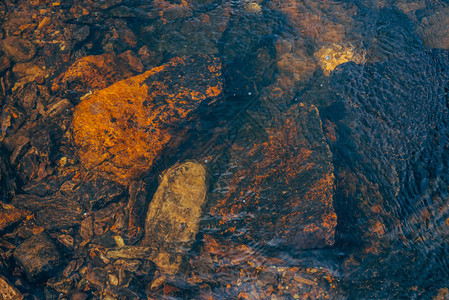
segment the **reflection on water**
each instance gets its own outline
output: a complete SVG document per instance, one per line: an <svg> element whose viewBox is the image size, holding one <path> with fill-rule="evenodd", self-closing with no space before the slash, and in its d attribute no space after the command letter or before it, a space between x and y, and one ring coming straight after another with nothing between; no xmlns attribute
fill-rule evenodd
<svg viewBox="0 0 449 300"><path fill-rule="evenodd" d="M336 1L255 1L134 1L130 0L53 2L17 0L0 3L0 63L1 141L0 178L2 202L0 209L0 294L52 299L123 298L339 299L344 298L449 298L449 242L449 151L449 5L443 1ZM208 173L197 178L189 164ZM205 196L197 208L194 195Z"/></svg>

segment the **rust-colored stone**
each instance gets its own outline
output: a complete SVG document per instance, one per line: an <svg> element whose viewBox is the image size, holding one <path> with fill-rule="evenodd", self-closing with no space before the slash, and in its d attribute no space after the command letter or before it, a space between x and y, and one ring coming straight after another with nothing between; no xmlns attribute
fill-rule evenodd
<svg viewBox="0 0 449 300"><path fill-rule="evenodd" d="M221 93L222 85L220 77L221 73L221 67L217 58L198 56L194 58L185 59L177 58L165 64L144 73L119 82L84 99L75 109L73 123L73 134L79 157L86 167L100 172L107 177L125 184L150 169L154 161L176 133L178 138L180 133L178 129L184 122L193 120L192 113L203 101L213 99Z"/></svg>
<svg viewBox="0 0 449 300"><path fill-rule="evenodd" d="M30 213L23 209L19 209L13 206L8 204L0 203L0 231L1 231L7 227L23 219L27 216L31 214Z"/></svg>
<svg viewBox="0 0 449 300"><path fill-rule="evenodd" d="M99 55L94 55L83 57L77 60L62 74L54 81L52 88L53 91L57 91L61 88L66 88L75 90L81 92L85 92L87 89L91 91L102 89L120 80L124 79L133 75L130 69L125 66L117 57L109 53Z"/></svg>
<svg viewBox="0 0 449 300"><path fill-rule="evenodd" d="M251 241L261 243L275 243L292 246L299 249L324 247L333 245L337 217L333 208L334 177L330 151L325 141L317 109L313 106L295 105L279 118L270 123L267 130L268 138L265 142L254 142L254 146L233 155L232 161L236 160L237 168L231 166L226 173L233 174L230 180L224 176L218 182L211 197L216 203L211 210L212 215L221 217L221 221L216 226L227 235L239 238L246 242Z"/></svg>

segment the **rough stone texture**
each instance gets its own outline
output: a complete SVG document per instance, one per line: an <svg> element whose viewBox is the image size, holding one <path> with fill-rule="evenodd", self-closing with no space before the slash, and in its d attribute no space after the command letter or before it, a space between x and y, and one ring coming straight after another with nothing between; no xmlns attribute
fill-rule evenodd
<svg viewBox="0 0 449 300"><path fill-rule="evenodd" d="M34 213L37 224L49 229L57 229L66 228L78 225L81 223L81 216L83 212L82 206L73 200L58 193L54 195L46 197L41 197L30 195L18 195L13 199L12 203L15 207L26 209Z"/></svg>
<svg viewBox="0 0 449 300"><path fill-rule="evenodd" d="M130 69L125 66L124 62L119 59L115 55L106 53L101 55L92 55L81 58L77 60L62 74L54 81L52 88L53 92L62 88L67 89L71 89L80 92L93 91L106 88L108 86L120 80L122 80L133 75Z"/></svg>
<svg viewBox="0 0 449 300"><path fill-rule="evenodd" d="M330 150L325 142L318 111L315 107L302 104L297 104L267 125L267 140L260 137L235 145L235 151L231 155L231 160L228 167L215 186L211 196L213 205L209 213L220 219L218 223L211 227L226 237L231 235L245 243L250 242L286 245L299 249L318 248L333 245L337 217L333 208L334 176Z"/></svg>
<svg viewBox="0 0 449 300"><path fill-rule="evenodd" d="M425 45L434 48L438 48L449 49L449 8L445 7L437 10L431 14L423 18L420 25L417 29L417 33L421 36Z"/></svg>
<svg viewBox="0 0 449 300"><path fill-rule="evenodd" d="M11 205L2 203L0 201L0 231L1 231L7 227L21 220L27 216L30 214L25 210L23 209L18 209Z"/></svg>
<svg viewBox="0 0 449 300"><path fill-rule="evenodd" d="M2 49L13 61L18 62L23 62L28 61L33 58L36 53L36 48L30 41L14 36L10 36L1 41L1 45Z"/></svg>
<svg viewBox="0 0 449 300"><path fill-rule="evenodd" d="M24 242L23 242L21 246L15 250L14 255L16 259L23 267L29 280L34 281L39 281L56 275L55 271L62 264L62 258L58 250L53 242L46 233L42 232L31 237Z"/></svg>
<svg viewBox="0 0 449 300"><path fill-rule="evenodd" d="M188 161L181 164L177 164L165 171L158 188L148 208L145 225L145 234L140 246L127 246L106 250L106 256L113 259L123 258L128 259L141 259L152 260L162 272L169 274L175 274L178 270L183 257L189 249L199 229L199 223L206 197L206 168L201 164Z"/></svg>
<svg viewBox="0 0 449 300"><path fill-rule="evenodd" d="M4 201L4 200L8 200L8 201L13 197L15 190L15 180L13 176L12 171L6 154L1 148L0 151L0 199Z"/></svg>
<svg viewBox="0 0 449 300"><path fill-rule="evenodd" d="M158 250L158 254L153 260L159 268L167 273L172 274L176 273L181 262L182 256L184 251L188 250L199 229L199 220L202 213L202 207L205 202L206 194L206 169L200 164L192 162L186 162L172 167L165 172L158 188L149 206L145 224L145 234L141 245L149 245Z"/></svg>
<svg viewBox="0 0 449 300"><path fill-rule="evenodd" d="M342 5L338 2L333 0L321 1L311 0L313 1L299 1L290 0L286 1L273 1L271 5L286 15L289 22L301 35L306 37L311 38L323 43L329 43L340 42L345 39L348 34L352 29L352 21L351 17L356 11L356 7L348 4Z"/></svg>
<svg viewBox="0 0 449 300"><path fill-rule="evenodd" d="M213 99L221 93L222 85L220 77L222 69L217 58L198 56L194 58L185 59L177 58L165 64L137 76L119 82L84 99L75 109L73 123L73 133L79 156L86 168L95 170L110 178L122 183L127 183L151 168L154 160L158 158L165 146L173 139L179 140L181 125L193 119L192 114L202 103Z"/></svg>
<svg viewBox="0 0 449 300"><path fill-rule="evenodd" d="M0 274L0 299L7 300L19 300L23 299L23 295L2 276Z"/></svg>

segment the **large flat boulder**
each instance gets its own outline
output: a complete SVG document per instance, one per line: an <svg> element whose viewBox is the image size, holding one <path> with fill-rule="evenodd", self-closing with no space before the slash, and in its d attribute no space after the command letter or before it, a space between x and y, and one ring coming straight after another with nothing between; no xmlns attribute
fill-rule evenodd
<svg viewBox="0 0 449 300"><path fill-rule="evenodd" d="M88 169L93 169L112 179L125 184L150 169L153 163L174 137L179 141L183 131L181 126L187 122L194 120L193 113L202 103L211 101L222 92L221 66L217 58L198 56L184 59L176 58L165 64L138 75L116 83L85 98L75 109L73 123L74 142L77 147L79 157Z"/></svg>
<svg viewBox="0 0 449 300"><path fill-rule="evenodd" d="M239 239L244 243L250 242L265 245L284 245L298 249L319 248L333 245L337 220L333 205L334 177L331 152L325 142L317 107L303 104L295 104L289 110L272 120L266 127L266 138L257 136L252 140L245 140L235 145L228 167L221 175L210 196L212 205L210 213L217 221L208 228L218 235Z"/></svg>

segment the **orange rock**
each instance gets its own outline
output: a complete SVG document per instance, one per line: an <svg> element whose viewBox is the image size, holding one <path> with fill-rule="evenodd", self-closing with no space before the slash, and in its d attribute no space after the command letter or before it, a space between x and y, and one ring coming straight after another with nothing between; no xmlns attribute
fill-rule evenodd
<svg viewBox="0 0 449 300"><path fill-rule="evenodd" d="M169 62L144 73L116 83L111 86L86 97L75 109L73 123L74 142L77 147L79 157L86 167L100 172L105 176L125 184L150 169L154 161L159 155L175 134L179 137L180 133L177 129L184 122L192 120L192 113L204 100L211 100L220 94L222 89L221 74L221 66L217 58L199 56L195 58L185 59L176 58Z"/></svg>
<svg viewBox="0 0 449 300"><path fill-rule="evenodd" d="M112 54L106 53L108 54L86 56L76 61L62 74L54 81L52 88L53 91L57 91L61 88L66 88L82 92L89 90L93 91L105 88L113 83L131 76L134 75L129 68L124 66L125 64L121 63L119 59Z"/></svg>

